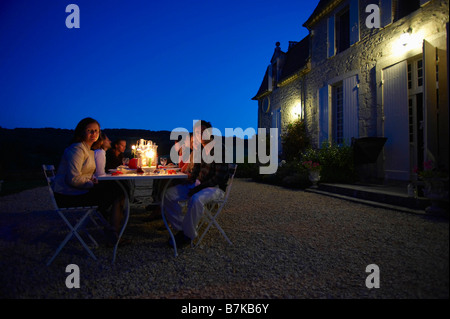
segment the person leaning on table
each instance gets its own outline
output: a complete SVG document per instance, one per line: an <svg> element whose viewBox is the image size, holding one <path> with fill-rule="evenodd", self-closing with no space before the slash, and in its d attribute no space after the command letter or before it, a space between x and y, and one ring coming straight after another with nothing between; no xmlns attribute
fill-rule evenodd
<svg viewBox="0 0 450 319"><path fill-rule="evenodd" d="M90 149L99 137L100 131L100 125L95 119L89 118L84 118L78 124L75 130L71 145L65 149L57 171L53 188L55 195L55 199L59 207L67 207L98 206L99 210L106 219L110 216L112 228L105 229L109 243L115 243L117 240L122 217L124 201L124 195L119 186L111 183L99 183L94 175L96 168L94 156L94 151Z"/></svg>

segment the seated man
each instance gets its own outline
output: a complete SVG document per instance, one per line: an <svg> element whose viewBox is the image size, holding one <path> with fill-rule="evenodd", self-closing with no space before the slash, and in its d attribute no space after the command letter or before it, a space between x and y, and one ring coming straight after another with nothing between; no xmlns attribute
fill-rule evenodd
<svg viewBox="0 0 450 319"><path fill-rule="evenodd" d="M175 229L179 231L175 236L177 247L182 247L186 245L198 235L196 228L203 214L204 205L211 201L219 199L224 197L228 179L228 165L222 161L219 164L214 161L207 163L202 159L200 163L195 163L189 179L184 183L172 187L167 190L164 204L167 214L167 219ZM210 122L200 121L194 125L194 147L199 144L204 147L212 140L203 140L203 134L204 130L211 127ZM210 152L218 147L222 147L222 160L225 155L222 143L215 145L213 149L204 148L206 155L214 155ZM185 201L189 200L186 215L183 214L179 201ZM169 240L169 244L174 245Z"/></svg>

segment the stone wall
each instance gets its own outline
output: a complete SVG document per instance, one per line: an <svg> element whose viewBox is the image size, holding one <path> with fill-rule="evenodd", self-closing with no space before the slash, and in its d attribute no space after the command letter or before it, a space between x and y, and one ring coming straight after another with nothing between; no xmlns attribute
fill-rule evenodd
<svg viewBox="0 0 450 319"><path fill-rule="evenodd" d="M449 0L433 0L422 8L384 28L376 29L368 29L364 23L368 14L365 11L366 5L379 2L371 0L361 0L359 8L360 14L360 41L344 51L330 58L327 58L327 16L319 21L313 28L311 39L311 72L305 76L305 118L313 142L318 144L318 90L326 84L331 84L356 73L359 80L359 137L383 135L380 123L382 119L381 101L377 97L380 78L378 63L388 66L416 55L422 54L422 47L417 47L399 56L394 44L402 34L411 28L413 34L420 31L419 36L436 46L445 49L445 24L449 21L448 12ZM329 14L335 14L348 2L344 2L336 8Z"/></svg>

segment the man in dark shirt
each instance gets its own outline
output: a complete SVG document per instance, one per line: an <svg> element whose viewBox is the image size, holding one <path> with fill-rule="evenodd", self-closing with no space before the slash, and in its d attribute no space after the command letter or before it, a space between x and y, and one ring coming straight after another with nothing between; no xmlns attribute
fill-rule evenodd
<svg viewBox="0 0 450 319"><path fill-rule="evenodd" d="M214 140L213 144L208 145L212 140L207 140L203 138L203 132L207 129L212 128L210 123L202 120L197 122L194 127L194 167L187 182L175 186L168 189L165 196L164 206L167 213L167 219L178 232L175 237L177 247L185 246L198 235L197 230L197 226L203 214L204 205L211 201L223 198L229 177L228 172L228 164L223 161L225 154L221 140L218 142ZM219 147L222 151L221 161L214 160L208 164L202 156L195 157L196 150L201 155L203 149L206 156L214 157L214 150L218 150ZM188 200L187 212L184 216L179 202ZM168 242L172 245L174 243Z"/></svg>
<svg viewBox="0 0 450 319"><path fill-rule="evenodd" d="M112 145L111 149L109 149L106 153L106 161L105 170L107 173L109 169L115 169L119 166L122 165L122 161L126 147L126 140L122 139L117 139Z"/></svg>

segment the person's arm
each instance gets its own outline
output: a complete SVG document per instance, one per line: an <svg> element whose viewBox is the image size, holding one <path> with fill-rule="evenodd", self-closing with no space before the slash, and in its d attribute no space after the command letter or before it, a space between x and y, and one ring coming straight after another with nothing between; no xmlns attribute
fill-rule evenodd
<svg viewBox="0 0 450 319"><path fill-rule="evenodd" d="M196 193L206 188L211 187L226 185L229 176L228 173L228 164L220 163L222 164L214 164L214 167L211 169L214 169L214 174L208 180L204 181L199 185L193 188L189 191L188 196L192 196Z"/></svg>

